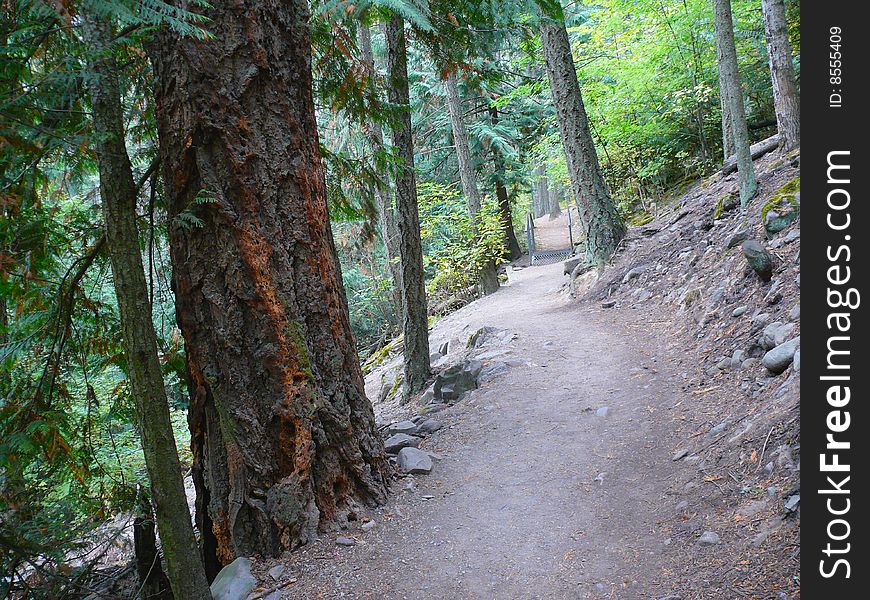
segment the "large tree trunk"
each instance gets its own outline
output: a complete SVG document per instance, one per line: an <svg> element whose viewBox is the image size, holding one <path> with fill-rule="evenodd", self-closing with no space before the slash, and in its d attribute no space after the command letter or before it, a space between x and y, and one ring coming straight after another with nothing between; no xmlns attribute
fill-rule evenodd
<svg viewBox="0 0 870 600"><path fill-rule="evenodd" d="M405 395L413 394L424 387L430 375L427 304L425 290L414 160L414 154L410 107L410 97L407 70L407 53L403 19L394 13L386 25L388 52L389 99L392 104L402 107L400 118L396 119L392 129L392 142L401 161L396 179L397 228L399 235L400 262L402 274L402 298L403 310Z"/></svg>
<svg viewBox="0 0 870 600"><path fill-rule="evenodd" d="M456 72L450 69L445 80L446 93L449 113L459 169L461 182L466 199L469 215L476 229L480 220L481 198L477 183L475 169L471 156L469 140L465 125ZM488 262L481 267L479 275L479 285L483 294L488 295L498 290L499 286L495 262Z"/></svg>
<svg viewBox="0 0 870 600"><path fill-rule="evenodd" d="M394 286L394 292L399 312L401 312L401 270L397 260L399 256L396 220L388 190L389 182L389 176L386 172L379 175L384 179L386 189L379 186L374 190L378 213L380 229L386 252L389 270ZM376 78L377 70L371 43L371 35L369 27L361 22L358 26L358 41L363 62L367 70L367 76L371 79ZM382 127L376 120L370 119L366 125L372 149L376 152L382 151L385 145Z"/></svg>
<svg viewBox="0 0 870 600"><path fill-rule="evenodd" d="M717 53L720 76L720 89L725 101L731 124L738 170L741 206L745 207L748 202L756 193L757 185L754 167L750 152L750 143L744 105L743 95L739 80L738 63L735 44L730 0L713 0L714 10L714 21L717 45Z"/></svg>
<svg viewBox="0 0 870 600"><path fill-rule="evenodd" d="M114 36L107 23L88 15L84 19L84 35L94 52L91 67L95 75L90 81L95 148L99 167L100 193L106 228L106 235L127 360L127 373L131 396L135 401L139 431L156 510L156 518L174 598L207 598L211 596L195 539L183 483L181 469L160 364L136 222L137 191L125 143L118 71L110 46Z"/></svg>
<svg viewBox="0 0 870 600"><path fill-rule="evenodd" d="M795 82L785 9L783 0L762 0L762 5L773 89L778 131L781 137L783 150L787 152L800 145L800 114L799 101Z"/></svg>
<svg viewBox="0 0 870 600"><path fill-rule="evenodd" d="M494 148L492 150L494 158L496 198L498 202L502 229L504 237L506 252L505 258L512 261L518 259L522 254L514 229L511 205L507 188L505 184L505 168L503 156ZM489 110L493 126L497 126L499 122L499 115L497 106L491 106Z"/></svg>
<svg viewBox="0 0 870 600"><path fill-rule="evenodd" d="M308 1L246 0L234 3L217 3L203 11L215 38L205 42L162 29L154 46L158 127L170 217L170 240L177 319L184 337L188 361L194 484L197 491L197 523L202 533L209 576L238 556L274 556L313 540L318 529L325 530L356 516L360 503L372 505L384 502L389 468L365 393L329 220L312 91Z"/></svg>
<svg viewBox="0 0 870 600"><path fill-rule="evenodd" d="M544 19L541 25L542 42L550 85L574 196L577 203L579 216L586 238L588 256L592 262L600 264L612 257L625 234L626 229L612 201L601 172L573 61L569 37L564 23Z"/></svg>

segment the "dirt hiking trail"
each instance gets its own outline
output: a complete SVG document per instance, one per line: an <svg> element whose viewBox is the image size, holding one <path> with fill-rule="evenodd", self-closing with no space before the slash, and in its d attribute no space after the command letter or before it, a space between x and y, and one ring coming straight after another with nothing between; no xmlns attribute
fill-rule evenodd
<svg viewBox="0 0 870 600"><path fill-rule="evenodd" d="M668 568L661 555L669 539L660 524L673 518L678 498L670 491L681 466L671 460L675 435L668 410L683 395L665 357L650 354L665 350L619 321L618 312L572 303L562 292L562 263L512 272L510 284L438 322L432 336L465 338L483 325L508 330L516 337L493 352L511 368L436 416L446 424L420 447L436 455L435 468L429 476L410 476L395 483L390 504L369 514L377 524L364 532L356 522L340 535L355 539L354 547L336 547L333 535L279 560L297 580L270 598L490 599L563 598L660 598L673 591L659 585Z"/></svg>

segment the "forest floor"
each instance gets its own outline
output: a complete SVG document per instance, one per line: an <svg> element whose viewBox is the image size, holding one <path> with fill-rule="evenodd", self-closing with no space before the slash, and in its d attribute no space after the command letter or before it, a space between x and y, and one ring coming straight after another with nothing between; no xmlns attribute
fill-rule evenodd
<svg viewBox="0 0 870 600"><path fill-rule="evenodd" d="M571 303L563 291L562 263L512 272L510 284L438 322L432 337L460 338L488 325L515 333L499 358L512 368L438 415L446 426L425 440L423 448L439 457L430 476L409 476L397 482L389 505L371 515L378 525L368 531L351 531L357 545L339 548L331 537L281 559L297 580L274 598L656 598L667 596L668 565L662 551L671 542L666 523L673 518L678 501L671 483L689 468L671 460L675 441L674 409L686 395L677 384L672 365L678 344L650 328L651 314L641 319L619 312Z"/></svg>

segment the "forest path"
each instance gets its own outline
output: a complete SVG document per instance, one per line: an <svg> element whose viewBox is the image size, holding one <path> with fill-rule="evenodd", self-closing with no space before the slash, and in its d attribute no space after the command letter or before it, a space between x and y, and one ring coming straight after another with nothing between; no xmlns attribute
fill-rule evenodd
<svg viewBox="0 0 870 600"><path fill-rule="evenodd" d="M333 535L283 559L299 580L274 598L484 599L658 598L670 590L657 590L654 582L667 572L661 556L667 536L665 529L679 499L668 493L681 467L671 460L675 436L671 410L683 395L669 369L665 346L643 340L642 321L626 322L619 312L571 303L560 292L562 263L513 272L511 284L440 321L433 333L439 336L466 336L485 325L511 330L517 336L498 360L511 361L511 369L436 417L445 421L445 428L426 439L423 448L438 455L432 474L410 478L395 484L389 505L373 515L378 525L370 531L350 530L358 544L349 548L335 547ZM607 406L607 416L597 414Z"/></svg>

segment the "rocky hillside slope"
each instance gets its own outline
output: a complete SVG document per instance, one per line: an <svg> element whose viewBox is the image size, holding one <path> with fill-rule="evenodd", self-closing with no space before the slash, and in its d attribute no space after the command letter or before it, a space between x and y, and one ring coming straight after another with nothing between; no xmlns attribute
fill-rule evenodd
<svg viewBox="0 0 870 600"><path fill-rule="evenodd" d="M673 460L697 465L697 477L687 482L675 482L675 492L688 499L673 521L674 540L670 550L684 570L674 574L683 590L692 589L701 597L799 598L800 436L799 390L800 374L800 189L799 153L784 157L772 153L756 161L760 191L742 212L737 199L737 176L717 174L692 186L660 211L649 223L631 230L614 262L599 273L576 260L566 263L566 291L585 303L599 303L603 310L630 311L641 324L648 318L650 336L677 340L686 353L681 365L684 389L695 399L691 406L674 407L686 435L674 442ZM722 545L715 558L695 552L699 544ZM757 272L759 252L771 262Z"/></svg>

